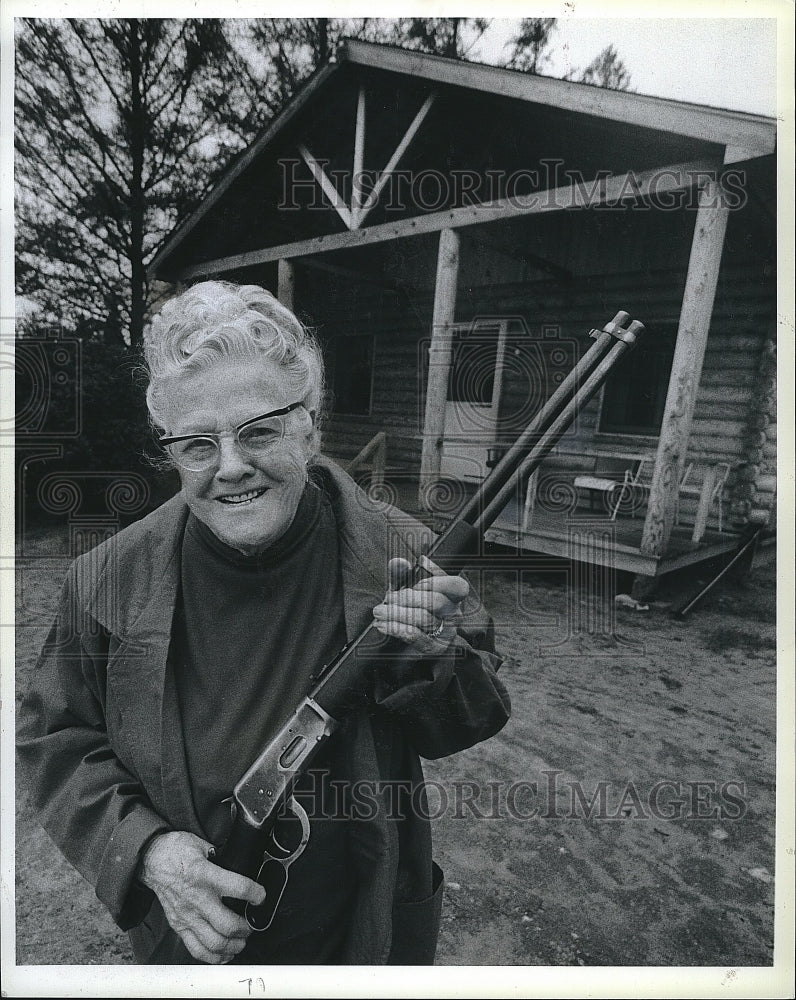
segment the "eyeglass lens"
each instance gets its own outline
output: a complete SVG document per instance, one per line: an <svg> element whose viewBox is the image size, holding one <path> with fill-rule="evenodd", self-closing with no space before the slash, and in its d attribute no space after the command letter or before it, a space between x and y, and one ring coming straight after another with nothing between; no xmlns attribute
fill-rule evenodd
<svg viewBox="0 0 796 1000"><path fill-rule="evenodd" d="M235 434L236 442L241 451L253 457L257 457L268 452L275 445L281 441L284 435L284 422L281 416L266 418L246 426ZM214 465L219 455L219 442L217 436L200 436L181 441L173 442L167 446L175 462L192 471L200 471Z"/></svg>

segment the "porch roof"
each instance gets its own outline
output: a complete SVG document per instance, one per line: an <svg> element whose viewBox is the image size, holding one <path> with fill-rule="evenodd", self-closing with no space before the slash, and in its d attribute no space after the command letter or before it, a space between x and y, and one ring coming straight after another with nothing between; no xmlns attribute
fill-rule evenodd
<svg viewBox="0 0 796 1000"><path fill-rule="evenodd" d="M486 92L569 111L577 111L598 117L747 149L755 156L772 152L774 148L775 118L630 92L611 89L482 64L458 60L350 39L346 39L337 58L364 66L376 66L431 81L451 84L466 89Z"/></svg>
<svg viewBox="0 0 796 1000"><path fill-rule="evenodd" d="M451 175L468 169L483 178L494 167L506 175L548 162L588 180L600 175L650 171L671 164L720 163L771 154L775 146L776 122L766 117L591 86L347 39L329 62L320 68L247 150L240 154L190 217L178 226L152 261L149 275L167 278L183 274L198 264L230 259L266 249L268 258L290 246L309 254L316 239L319 251L346 245L353 201L349 192L342 192L337 210L332 205L336 188L348 187L358 140L361 167L375 176L386 172L398 138L410 136L397 165L409 171ZM338 177L320 200L321 211L285 211L285 161L295 160L295 180L307 190L319 176L311 160L321 163L328 177ZM391 224L430 214L415 203L406 208L376 204L357 236ZM526 180L523 194L559 186L547 176ZM461 213L468 204L454 193L439 208ZM378 108L378 114L357 115L357 99L366 93L369 109ZM472 196L479 206L492 201L485 185Z"/></svg>

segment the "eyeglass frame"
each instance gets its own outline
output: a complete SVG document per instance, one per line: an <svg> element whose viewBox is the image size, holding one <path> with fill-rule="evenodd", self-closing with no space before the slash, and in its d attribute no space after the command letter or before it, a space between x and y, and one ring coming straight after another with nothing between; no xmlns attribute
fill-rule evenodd
<svg viewBox="0 0 796 1000"><path fill-rule="evenodd" d="M217 449L217 453L213 460L201 469L193 469L180 463L170 451L169 454L175 463L190 471L205 471L214 465L221 453L221 437L231 433L238 448L245 454L250 454L245 447L241 445L239 437L240 432L250 425L271 417L282 416L287 414L304 405L304 401L300 400L291 404L248 419L226 432L210 432L196 433L172 436L165 435L158 438L158 444L167 451L168 445L188 440L199 439L211 440Z"/></svg>

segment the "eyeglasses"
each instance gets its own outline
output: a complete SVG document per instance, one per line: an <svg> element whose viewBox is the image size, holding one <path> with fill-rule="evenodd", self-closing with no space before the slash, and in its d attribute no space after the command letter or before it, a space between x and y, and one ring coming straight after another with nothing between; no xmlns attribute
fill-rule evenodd
<svg viewBox="0 0 796 1000"><path fill-rule="evenodd" d="M249 419L228 432L194 434L160 437L159 442L179 466L188 471L198 472L207 470L216 464L220 455L220 441L222 437L232 435L237 446L245 456L257 459L265 455L281 442L285 435L285 416L302 405L300 400L289 405Z"/></svg>

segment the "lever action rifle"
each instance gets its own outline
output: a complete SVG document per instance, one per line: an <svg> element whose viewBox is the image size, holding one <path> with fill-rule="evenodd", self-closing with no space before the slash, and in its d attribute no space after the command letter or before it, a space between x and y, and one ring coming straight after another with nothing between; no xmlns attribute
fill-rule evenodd
<svg viewBox="0 0 796 1000"><path fill-rule="evenodd" d="M374 666L387 656L398 657L406 647L398 640L385 638L371 623L325 667L311 691L236 785L232 799L233 826L228 840L212 859L222 867L258 881L266 890L265 902L257 907L232 898L224 901L239 913L244 913L252 930L266 930L271 924L287 882L289 865L303 852L311 832L306 812L293 796L293 788L344 716L366 700ZM624 354L633 347L644 326L621 310L601 331L591 330L592 345L488 476L470 500L426 554L448 572L458 574L479 551L480 538L514 494L519 481L531 474L551 451ZM274 832L278 817L290 812L301 822L300 842L292 849L281 845ZM407 579L408 587L429 575L420 558Z"/></svg>

